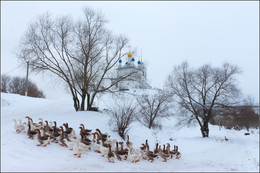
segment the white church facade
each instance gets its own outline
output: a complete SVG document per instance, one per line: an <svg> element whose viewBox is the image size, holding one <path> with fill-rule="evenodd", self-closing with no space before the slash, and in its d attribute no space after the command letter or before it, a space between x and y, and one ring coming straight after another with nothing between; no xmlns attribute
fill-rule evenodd
<svg viewBox="0 0 260 173"><path fill-rule="evenodd" d="M141 89L143 89L149 88L149 86L147 80L147 70L145 65L142 60L142 56L141 54L141 59L137 61L136 60L132 55L131 51L129 51L128 56L125 62L123 62L121 58L118 62L117 75L115 79L114 77L114 81L122 80L116 84L116 88L119 90Z"/></svg>

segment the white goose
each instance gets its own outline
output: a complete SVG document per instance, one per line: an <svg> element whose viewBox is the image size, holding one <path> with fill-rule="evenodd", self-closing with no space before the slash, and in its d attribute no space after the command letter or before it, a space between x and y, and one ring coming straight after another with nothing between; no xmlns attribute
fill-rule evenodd
<svg viewBox="0 0 260 173"><path fill-rule="evenodd" d="M139 161L141 161L139 160L143 157L140 155L139 154L139 150L138 149L134 149L132 146L130 149L129 147L128 154L128 159L131 159L129 160L133 162L131 163L135 163Z"/></svg>
<svg viewBox="0 0 260 173"><path fill-rule="evenodd" d="M85 152L88 148L86 145L80 142L75 142L77 143L74 143L72 150L74 151L74 155L77 156L78 156L79 159L81 156L81 154L85 153Z"/></svg>
<svg viewBox="0 0 260 173"><path fill-rule="evenodd" d="M101 145L98 138L97 140L94 132L92 135L93 135L93 141L92 139L93 143L93 144L95 148L95 152L101 153L100 152L100 145Z"/></svg>
<svg viewBox="0 0 260 173"><path fill-rule="evenodd" d="M15 119L13 119L14 123L15 123L14 127L17 133L20 133L21 131L25 131L25 127L21 122L21 120L19 120L20 124L17 124L17 120Z"/></svg>
<svg viewBox="0 0 260 173"><path fill-rule="evenodd" d="M108 155L109 151L109 146L104 145L104 141L102 139L102 143L100 144L100 148L99 149L102 154L103 154L102 157L105 157L103 156ZM108 145L109 145L109 144L108 143Z"/></svg>
<svg viewBox="0 0 260 173"><path fill-rule="evenodd" d="M75 140L71 141L67 141L69 140L65 138L64 141L68 148L71 150L73 149L74 144L79 142L80 140L80 138L75 138Z"/></svg>

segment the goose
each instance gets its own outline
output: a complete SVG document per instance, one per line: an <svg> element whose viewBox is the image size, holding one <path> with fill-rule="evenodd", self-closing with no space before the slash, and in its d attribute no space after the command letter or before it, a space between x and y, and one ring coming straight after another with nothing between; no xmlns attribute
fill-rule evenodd
<svg viewBox="0 0 260 173"><path fill-rule="evenodd" d="M86 145L80 142L77 142L73 145L72 150L74 151L74 155L77 156L79 157L77 158L81 158L81 155L89 148L85 146Z"/></svg>
<svg viewBox="0 0 260 173"><path fill-rule="evenodd" d="M118 142L116 142L116 145L115 154L117 157L117 159L121 161L124 156L125 158L125 152L124 151L122 152L123 151L119 150L118 146Z"/></svg>
<svg viewBox="0 0 260 173"><path fill-rule="evenodd" d="M75 140L71 141L69 141L69 140L65 138L64 141L64 142L69 149L72 150L73 150L73 148L74 144L75 144L79 142L80 142L80 138L75 138Z"/></svg>
<svg viewBox="0 0 260 173"><path fill-rule="evenodd" d="M55 126L53 126L53 131L51 136L53 140L52 142L54 142L58 143L59 137L60 137L60 133L59 133L57 128L56 127L56 122L54 121Z"/></svg>
<svg viewBox="0 0 260 173"><path fill-rule="evenodd" d="M98 138L96 141L96 142L93 143L93 144L95 148L95 152L100 153L101 153L100 148L101 148L101 144Z"/></svg>
<svg viewBox="0 0 260 173"><path fill-rule="evenodd" d="M21 132L26 133L28 129L28 126L26 122L24 122L22 123L23 127L24 130Z"/></svg>
<svg viewBox="0 0 260 173"><path fill-rule="evenodd" d="M37 134L37 138L40 143L41 144L37 144L37 146L41 146L43 144L44 147L46 147L49 142L50 138L51 137L47 137L41 136L40 130L39 129L35 129L35 131Z"/></svg>
<svg viewBox="0 0 260 173"><path fill-rule="evenodd" d="M116 143L116 139L111 139L109 136L106 141L106 143L111 145L112 152L114 152L116 148L115 143Z"/></svg>
<svg viewBox="0 0 260 173"><path fill-rule="evenodd" d="M83 127L80 126L79 128L81 129L80 132L80 134L82 134L87 137L88 137L92 134L90 133L86 133L83 131Z"/></svg>
<svg viewBox="0 0 260 173"><path fill-rule="evenodd" d="M159 155L163 160L163 162L167 162L167 160L171 158L171 157L170 153L166 154L162 151L161 146L159 146Z"/></svg>
<svg viewBox="0 0 260 173"><path fill-rule="evenodd" d="M175 157L176 152L175 151L171 151L170 148L170 144L168 142L167 145L168 152L171 156L171 160L173 157L174 155Z"/></svg>
<svg viewBox="0 0 260 173"><path fill-rule="evenodd" d="M59 140L61 142L61 146L66 146L67 147L65 142L64 139L67 139L64 133L64 131L63 126L60 126L61 130L61 132Z"/></svg>
<svg viewBox="0 0 260 173"><path fill-rule="evenodd" d="M29 121L28 125L27 136L28 134L29 138L34 139L34 136L38 133L33 130L32 132L30 123Z"/></svg>
<svg viewBox="0 0 260 173"><path fill-rule="evenodd" d="M150 145L146 144L146 156L148 157L148 161L151 160L151 164L153 162L156 157L158 157L158 155L153 153L154 152L149 151L149 146Z"/></svg>
<svg viewBox="0 0 260 173"><path fill-rule="evenodd" d="M34 127L34 129L39 129L43 126L40 124L34 123L32 119L32 118L29 117L29 118L31 122L32 127Z"/></svg>
<svg viewBox="0 0 260 173"><path fill-rule="evenodd" d="M100 135L102 139L103 137L104 142L105 140L106 142L108 135L107 133L103 134L102 135L101 131L98 129L95 130L99 133L99 137Z"/></svg>
<svg viewBox="0 0 260 173"><path fill-rule="evenodd" d="M133 144L131 144L133 143L129 141L129 135L127 135L127 140L126 144L128 148L131 148Z"/></svg>
<svg viewBox="0 0 260 173"><path fill-rule="evenodd" d="M53 130L49 125L47 120L45 121L46 123L46 127L45 125L46 129L46 133L48 133L48 135L52 136Z"/></svg>
<svg viewBox="0 0 260 173"><path fill-rule="evenodd" d="M148 159L146 155L146 147L143 143L141 148L140 146L140 149L141 155L144 160L147 160Z"/></svg>
<svg viewBox="0 0 260 173"><path fill-rule="evenodd" d="M84 124L80 124L83 128L84 133L91 133L92 130L90 129L85 129L85 128Z"/></svg>
<svg viewBox="0 0 260 173"><path fill-rule="evenodd" d="M226 141L230 140L228 138L227 139L225 135L225 141Z"/></svg>
<svg viewBox="0 0 260 173"><path fill-rule="evenodd" d="M157 154L159 152L158 147L158 143L156 143L156 147L153 152L155 154Z"/></svg>
<svg viewBox="0 0 260 173"><path fill-rule="evenodd" d="M91 145L92 141L86 138L84 134L81 133L80 136L81 134L81 138L80 142L86 145L86 148L87 146L90 151L91 149Z"/></svg>
<svg viewBox="0 0 260 173"><path fill-rule="evenodd" d="M178 150L178 146L177 145L175 149L176 151L176 157L174 158L179 159L181 158L181 154Z"/></svg>
<svg viewBox="0 0 260 173"><path fill-rule="evenodd" d="M17 124L17 120L15 119L13 119L13 120L15 124L14 129L15 127L16 132L19 133L25 130L25 128L23 124L22 125L21 120L19 120L20 124Z"/></svg>
<svg viewBox="0 0 260 173"><path fill-rule="evenodd" d="M50 127L54 126L53 125L53 121L50 121Z"/></svg>
<svg viewBox="0 0 260 173"><path fill-rule="evenodd" d="M131 162L132 159L132 163L135 163L139 161L142 157L143 156L139 155L139 151L136 149L134 149L133 147L129 149L128 152L128 158Z"/></svg>
<svg viewBox="0 0 260 173"><path fill-rule="evenodd" d="M39 118L40 122L38 123L41 123L43 126L43 122L44 123L42 118Z"/></svg>
<svg viewBox="0 0 260 173"><path fill-rule="evenodd" d="M105 157L103 156L108 155L109 149L110 144L105 144L103 139L101 139L100 152L103 154L100 156Z"/></svg>
<svg viewBox="0 0 260 173"><path fill-rule="evenodd" d="M168 154L166 149L165 148L165 144L163 144L163 151L162 149L163 153Z"/></svg>
<svg viewBox="0 0 260 173"><path fill-rule="evenodd" d="M123 142L119 142L119 143L121 146L121 150L120 150L123 156L124 156L124 160L126 160L128 155L128 149L126 148L127 149L123 149L124 147L123 146Z"/></svg>
<svg viewBox="0 0 260 173"><path fill-rule="evenodd" d="M46 134L46 128L42 127L39 129L42 130L42 136L47 137L47 138L52 136L49 136L51 135Z"/></svg>
<svg viewBox="0 0 260 173"><path fill-rule="evenodd" d="M93 137L92 141L95 148L95 150L93 151L98 152L99 150L99 146L97 146L97 142L96 135L95 133L92 133Z"/></svg>
<svg viewBox="0 0 260 173"><path fill-rule="evenodd" d="M74 128L72 131L68 136L68 138L76 139L76 134Z"/></svg>
<svg viewBox="0 0 260 173"><path fill-rule="evenodd" d="M114 152L113 154L111 150L111 146L109 143L109 150L107 155L108 161L114 163L114 158L115 160Z"/></svg>
<svg viewBox="0 0 260 173"><path fill-rule="evenodd" d="M32 125L31 124L32 124L31 120L32 119L28 116L24 117L28 119L28 124L27 122L29 128L29 122L30 124L31 122L30 126L32 127L30 127L33 132L35 129L36 128Z"/></svg>
<svg viewBox="0 0 260 173"><path fill-rule="evenodd" d="M72 135L73 129L74 128L68 127L68 123L63 123L63 124L65 128L65 132L64 130L65 137L66 135L69 139Z"/></svg>

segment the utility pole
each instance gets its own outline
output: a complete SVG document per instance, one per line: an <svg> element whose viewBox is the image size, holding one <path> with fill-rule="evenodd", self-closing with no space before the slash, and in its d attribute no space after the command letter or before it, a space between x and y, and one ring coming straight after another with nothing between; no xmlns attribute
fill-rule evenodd
<svg viewBox="0 0 260 173"><path fill-rule="evenodd" d="M25 91L25 96L29 95L28 94L28 79L29 65L29 61L27 61L27 69L26 78Z"/></svg>

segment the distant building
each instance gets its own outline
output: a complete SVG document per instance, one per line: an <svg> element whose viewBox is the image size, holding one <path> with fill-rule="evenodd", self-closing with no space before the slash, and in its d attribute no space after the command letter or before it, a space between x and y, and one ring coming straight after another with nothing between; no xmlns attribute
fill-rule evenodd
<svg viewBox="0 0 260 173"><path fill-rule="evenodd" d="M120 80L123 80L116 84L116 88L120 90L139 89L144 89L149 88L149 86L147 82L147 70L145 65L142 60L142 56L141 54L141 59L137 61L136 60L132 55L131 51L129 50L128 56L125 62L123 62L121 58L118 62L117 74L116 78L113 79L113 82Z"/></svg>

